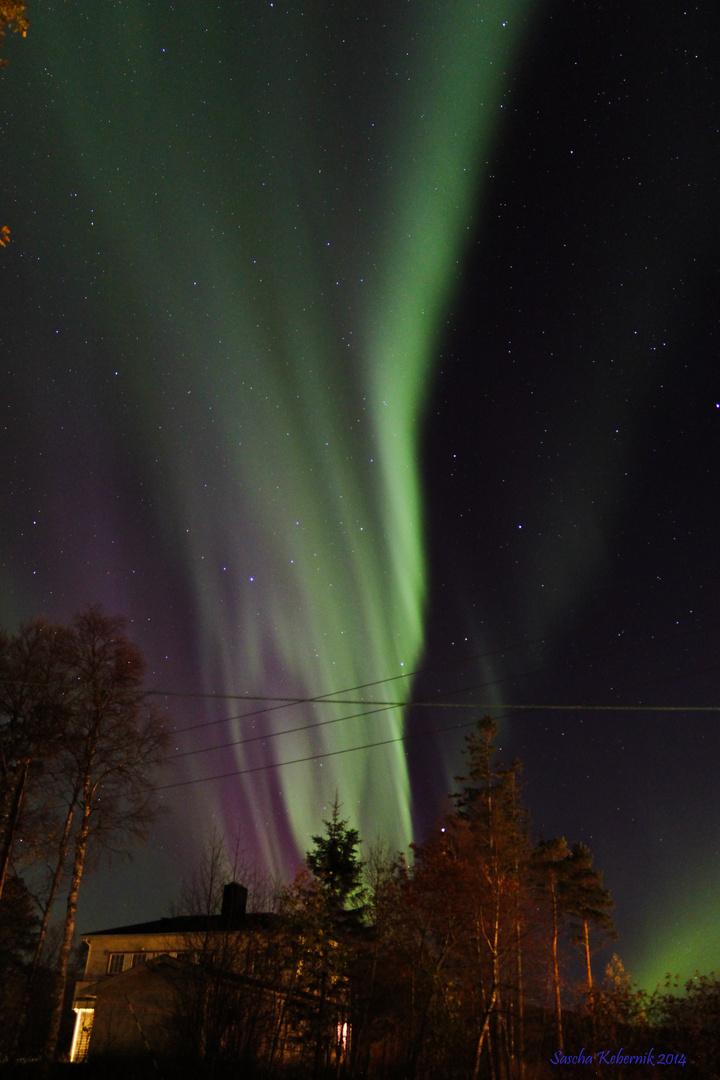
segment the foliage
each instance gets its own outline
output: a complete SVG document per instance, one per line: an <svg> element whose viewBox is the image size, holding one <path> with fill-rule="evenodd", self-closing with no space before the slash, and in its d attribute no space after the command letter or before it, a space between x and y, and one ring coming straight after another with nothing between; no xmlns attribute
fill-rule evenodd
<svg viewBox="0 0 720 1080"><path fill-rule="evenodd" d="M688 1047L688 1074L692 1076L711 1077L720 1075L720 977L713 972L706 976L696 972L695 976L686 982L682 991L668 978L664 993L658 991L652 999L649 1009L655 1030L661 1032L665 1044L669 1050L681 1047Z"/></svg>
<svg viewBox="0 0 720 1080"><path fill-rule="evenodd" d="M336 795L331 819L324 822L326 829L325 835L313 836L314 848L306 854L306 865L315 877L330 908L340 910L358 905L362 898L362 880L363 864L357 853L360 841L358 831L348 827L348 820L340 820L340 805Z"/></svg>
<svg viewBox="0 0 720 1080"><path fill-rule="evenodd" d="M29 22L25 14L26 6L23 0L0 0L0 50L2 50L7 31L19 32L26 36ZM6 247L10 242L10 228L4 224L0 229L0 247ZM8 61L0 55L0 69L7 66Z"/></svg>
<svg viewBox="0 0 720 1080"><path fill-rule="evenodd" d="M10 867L24 863L30 869L42 918L29 973L29 982L16 1027L19 1033L40 967L45 939L63 878L69 875L52 1015L45 1053L51 1058L56 1048L68 975L78 895L88 856L94 852L122 852L130 841L144 838L158 807L155 795L155 774L167 741L162 720L147 704L142 686L144 663L137 648L125 637L123 620L104 615L98 607L89 607L68 626L54 626L40 619L22 626L16 635L0 634L0 893Z"/></svg>
<svg viewBox="0 0 720 1080"><path fill-rule="evenodd" d="M564 910L570 918L572 930L571 939L584 953L588 991L592 990L591 952L600 947L609 940L618 939L610 912L615 906L610 892L603 886L602 873L593 867L593 855L584 843L573 845L568 857L567 871L564 875L561 902ZM595 943L592 950L590 944L590 926L600 937L600 944Z"/></svg>
<svg viewBox="0 0 720 1080"><path fill-rule="evenodd" d="M466 775L459 777L454 813L447 816L424 842L413 847L414 862L408 867L401 858L375 867L369 906L376 924L366 984L363 988L365 1030L352 1036L366 1047L364 1061L371 1074L373 1061L379 1054L405 1077L429 1079L438 1075L463 1078L527 1076L528 1063L557 1048L562 1036L560 998L566 980L563 960L581 921L605 913L610 894L593 892L598 883L587 848L569 848L563 838L532 845L527 809L523 805L520 763L503 766L497 759L497 726L492 718L484 717L466 743ZM592 1028L592 1013L573 1011L573 1026ZM547 1021L555 1014L555 1030Z"/></svg>
<svg viewBox="0 0 720 1080"><path fill-rule="evenodd" d="M32 898L24 881L15 875L7 878L6 888L0 901L0 1015L4 1021L0 1026L0 1058L8 1053L11 1047L14 1030L22 1005L27 961L32 952L37 921Z"/></svg>
<svg viewBox="0 0 720 1080"><path fill-rule="evenodd" d="M0 897L21 825L23 829L23 854L25 858L35 858L48 830L46 812L48 771L63 753L70 715L67 701L72 673L67 663L67 629L50 625L44 620L36 620L22 626L14 637L0 631L0 821L2 825L2 851L0 855Z"/></svg>
<svg viewBox="0 0 720 1080"><path fill-rule="evenodd" d="M67 636L66 660L72 675L72 691L69 695L70 718L60 777L64 786L66 834L69 838L70 876L53 1014L45 1050L46 1059L55 1056L73 938L78 895L89 847L112 852L122 851L128 841L143 839L159 808L155 795L154 776L168 742L162 719L147 705L142 687L145 665L137 647L126 639L124 619L104 615L99 607L90 607L75 617Z"/></svg>
<svg viewBox="0 0 720 1080"><path fill-rule="evenodd" d="M26 15L26 6L23 0L0 0L0 49L2 49L7 31L20 32L24 37L29 26L29 22ZM0 67L7 66L8 61L0 56Z"/></svg>
<svg viewBox="0 0 720 1080"><path fill-rule="evenodd" d="M340 803L336 795L331 818L324 822L326 833L312 837L315 846L309 852L292 885L281 893L280 910L286 968L283 1019L288 1045L294 1045L293 1053L309 1075L316 1077L348 1066L346 1034L351 1018L359 955L358 948L364 940L361 902L364 896L362 877L364 866L358 854L359 836L340 815Z"/></svg>

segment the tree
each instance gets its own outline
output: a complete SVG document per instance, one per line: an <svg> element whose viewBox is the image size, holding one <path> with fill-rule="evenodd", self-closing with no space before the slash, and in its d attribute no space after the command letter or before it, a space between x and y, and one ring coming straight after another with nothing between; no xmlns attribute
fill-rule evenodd
<svg viewBox="0 0 720 1080"><path fill-rule="evenodd" d="M539 842L533 852L533 856L536 884L549 903L551 930L550 935L551 973L556 1021L557 1049L562 1052L564 1048L563 1037L561 991L559 956L559 943L565 911L563 906L564 886L569 870L570 852L564 836Z"/></svg>
<svg viewBox="0 0 720 1080"><path fill-rule="evenodd" d="M394 1020L388 1047L407 1077L478 1077L485 1072L496 1078L523 1075L523 950L525 946L529 889L527 869L530 847L527 814L521 799L519 762L503 767L496 760L497 723L486 715L466 742L467 775L456 778L461 789L453 796L457 811L445 817L425 842L413 845L414 861L409 869L400 860L392 873L385 871L373 902L377 923L377 983L379 997L388 973L393 987L388 1002Z"/></svg>
<svg viewBox="0 0 720 1080"><path fill-rule="evenodd" d="M650 1016L654 996L634 985L630 975L617 955L613 955L606 968L604 982L595 992L594 1001L593 1023L599 1040L607 1044L623 1045L632 1040L633 1036L641 1035L643 1046L648 1046L648 1037L651 1033ZM688 1045L682 1038L676 1045Z"/></svg>
<svg viewBox="0 0 720 1080"><path fill-rule="evenodd" d="M491 716L485 716L478 723L476 731L467 738L465 755L469 767L467 776L455 778L464 786L454 797L459 821L467 824L467 837L462 855L465 875L471 883L468 910L472 911L476 956L484 955L486 971L479 995L482 1011L476 1045L473 1078L479 1075L481 1056L492 1027L494 1027L495 1069L501 1073L515 1068L517 1053L522 1060L523 1046L522 965L523 892L530 849L527 813L520 798L520 763L515 761L506 769L495 763L497 724ZM517 1017L517 1036L510 1024Z"/></svg>
<svg viewBox="0 0 720 1080"><path fill-rule="evenodd" d="M687 1073L702 1077L717 1077L720 1073L720 977L714 972L704 976L699 971L680 988L678 977L667 976L663 993L659 987L646 1004L653 1023L653 1035L661 1045L658 1049L666 1051L670 1059L680 1055L677 1050L687 1048ZM638 1012L638 997L642 1005L641 992L635 990L633 1001L636 1006L634 1020ZM683 1055L682 1075L686 1073L684 1066L685 1055Z"/></svg>
<svg viewBox="0 0 720 1080"><path fill-rule="evenodd" d="M228 1065L243 1066L252 1072L263 1055L271 1059L282 987L282 951L274 913L269 911L273 890L271 880L245 861L237 845L231 853L217 834L212 834L195 873L184 883L176 912L183 927L183 952L189 961L176 976L172 1022L182 1057L210 1075ZM246 901L256 910L246 915Z"/></svg>
<svg viewBox="0 0 720 1080"><path fill-rule="evenodd" d="M102 850L122 851L129 840L143 839L159 808L155 795L154 777L168 741L161 718L147 705L142 686L145 664L138 650L125 636L125 620L104 615L99 607L90 607L75 618L67 638L66 662L73 677L66 748L60 770L65 785L66 821L70 823L70 875L51 1020L44 1057L51 1061L56 1052L80 887L89 846Z"/></svg>
<svg viewBox="0 0 720 1080"><path fill-rule="evenodd" d="M0 0L0 49L2 49L7 31L20 32L25 37L29 24L28 20L25 14L26 6L23 0ZM0 56L0 67L6 67L8 62Z"/></svg>
<svg viewBox="0 0 720 1080"><path fill-rule="evenodd" d="M593 988L589 929L591 925L603 934L605 939L616 939L617 935L610 912L615 906L610 892L603 885L601 872L593 868L593 856L585 844L574 844L569 856L568 872L563 882L562 904L565 910L576 923L572 940L584 950L587 985L589 993Z"/></svg>
<svg viewBox="0 0 720 1080"><path fill-rule="evenodd" d="M584 950L587 990L592 991L591 953L589 931L591 925L611 938L617 936L609 912L614 905L611 895L603 886L601 873L592 867L593 855L583 843L577 843L571 850L563 836L539 842L533 853L533 863L537 888L549 906L551 930L550 935L551 968L555 1005L558 1049L563 1051L563 1040L559 946L561 934L569 932L572 941Z"/></svg>
<svg viewBox="0 0 720 1080"><path fill-rule="evenodd" d="M25 14L26 6L23 0L0 0L0 51L3 46L7 31L21 32L25 37L29 24ZM5 247L10 243L10 228L5 225L0 228L0 246ZM0 55L0 68L5 68L9 62Z"/></svg>
<svg viewBox="0 0 720 1080"><path fill-rule="evenodd" d="M300 1055L310 1075L317 1079L327 1068L339 1068L346 1055L351 976L354 951L352 937L357 931L361 910L363 864L358 855L359 833L340 817L340 803L336 795L331 819L324 822L326 833L312 837L314 844L290 887L281 893L280 909L287 945L287 967L293 973L284 990L285 1007L283 1021L292 1030L305 1032L306 1036L299 1045Z"/></svg>
<svg viewBox="0 0 720 1080"><path fill-rule="evenodd" d="M11 1049L13 1039L21 1009L26 976L26 963L34 944L34 934L37 921L31 896L24 881L16 876L8 876L5 891L0 903L0 1058L5 1058Z"/></svg>
<svg viewBox="0 0 720 1080"><path fill-rule="evenodd" d="M413 846L414 864L380 862L375 869L370 905L374 930L368 955L364 1011L371 1029L363 1035L364 1061L371 1064L379 1053L410 1080L419 1080L442 1075L448 1080L490 1077L494 1080L525 1077L526 1046L542 1047L546 1030L554 1026L554 1048L562 1049L563 1030L561 972L562 948L571 933L584 936L583 918L593 934L593 916L606 912L607 895L583 845L570 849L563 838L532 845L528 813L523 801L520 762L504 766L497 760L496 722L486 715L466 741L466 775L457 778L454 813L447 815L424 842ZM552 1013L546 1006L548 980L554 995Z"/></svg>
<svg viewBox="0 0 720 1080"><path fill-rule="evenodd" d="M352 1047L353 1067L359 1075L373 1075L370 1062L373 1053L384 1058L391 1047L397 1045L408 1019L406 984L407 962L405 927L407 910L404 894L407 877L407 867L403 855L393 855L390 848L380 838L370 847L363 865L363 877L365 901L364 916L368 924L363 948L354 969Z"/></svg>
<svg viewBox="0 0 720 1080"><path fill-rule="evenodd" d="M327 833L323 836L313 836L314 849L306 853L306 864L318 881L330 908L337 911L356 906L362 899L362 880L363 864L357 853L360 841L358 831L348 827L348 820L340 820L340 805L336 794L330 821L324 821Z"/></svg>
<svg viewBox="0 0 720 1080"><path fill-rule="evenodd" d="M67 700L69 689L66 657L67 629L51 625L42 619L23 625L13 638L0 632L0 820L2 824L2 838L0 852L0 896L13 853L16 839L27 803L28 788L40 789L48 767L62 752L69 715ZM25 850L28 855L37 855L36 839L47 835L47 823L41 819L36 829L25 829Z"/></svg>

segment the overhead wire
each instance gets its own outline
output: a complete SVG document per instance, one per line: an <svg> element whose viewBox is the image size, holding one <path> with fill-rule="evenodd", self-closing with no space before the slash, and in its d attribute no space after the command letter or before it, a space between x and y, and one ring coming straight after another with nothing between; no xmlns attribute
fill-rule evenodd
<svg viewBox="0 0 720 1080"><path fill-rule="evenodd" d="M297 764L310 762L405 741L411 738L419 738L456 731L475 726L476 720L421 732L408 733L387 739L310 755L281 762L274 762L164 785L158 785L156 790L165 790L255 773ZM447 707L472 708L477 711L491 709L497 713L512 713L518 711L599 712L613 712L676 713L681 712L720 713L720 705L706 706L677 706L567 705L524 705L465 703L451 703Z"/></svg>
<svg viewBox="0 0 720 1080"><path fill-rule="evenodd" d="M169 757L169 761L281 737L373 715L396 708L435 708L512 709L517 707L473 702L460 703L431 700L427 701L397 702L341 698L337 695L382 685L421 674L425 675L449 667L506 654L517 649L543 643L549 638L540 638L493 651L455 659L449 662L361 684L355 687L306 698L280 698L273 696L235 695L209 695L224 700L238 698L250 701L273 701L281 703L266 709L254 710L202 724L192 725L171 731L175 735L241 719L247 719L303 704L331 704L371 706L368 711L321 721L316 721L280 731L264 733L209 746L180 752ZM529 671L475 684L451 692L455 695L485 689L572 665L575 661L567 661L560 664L549 665ZM689 631L660 641L673 640L707 631ZM599 656L613 651L616 646L612 645ZM688 676L674 675L667 678L674 679ZM691 674L704 674L708 670ZM557 706L562 709L575 707Z"/></svg>
<svg viewBox="0 0 720 1080"><path fill-rule="evenodd" d="M338 694L355 692L361 690L443 670L447 668L507 654L518 649L534 646L554 638L544 637L527 642L521 642L502 648L423 667L396 675L308 698L293 698L261 697L245 694L189 693L173 691L155 690L148 691L148 696L178 697L216 700L279 701L278 705L265 709L256 710L200 724L173 729L173 734L179 734L212 726L237 719L251 718L302 703L313 702L321 703L336 698Z"/></svg>

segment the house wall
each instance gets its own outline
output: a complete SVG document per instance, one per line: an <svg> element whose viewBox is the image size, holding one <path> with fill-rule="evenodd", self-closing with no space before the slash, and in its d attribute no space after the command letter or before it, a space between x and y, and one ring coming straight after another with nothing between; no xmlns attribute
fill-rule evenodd
<svg viewBox="0 0 720 1080"><path fill-rule="evenodd" d="M92 981L120 971L110 972L110 957L123 955L124 959L121 971L128 971L138 962L132 958L142 956L151 957L166 953L173 955L186 952L188 948L188 936L183 934L144 934L99 935L87 938L89 949L83 981Z"/></svg>
<svg viewBox="0 0 720 1080"><path fill-rule="evenodd" d="M138 973L131 979L108 979L97 987L92 1033L89 1044L89 1057L141 1057L150 1054L157 1056L164 1055L174 1039L173 1016L173 988L162 971L148 969Z"/></svg>

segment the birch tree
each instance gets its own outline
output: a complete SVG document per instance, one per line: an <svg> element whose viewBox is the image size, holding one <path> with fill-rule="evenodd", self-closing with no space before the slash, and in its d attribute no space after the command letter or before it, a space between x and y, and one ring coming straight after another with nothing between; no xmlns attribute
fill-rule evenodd
<svg viewBox="0 0 720 1080"><path fill-rule="evenodd" d="M122 852L129 842L144 838L159 809L155 791L155 774L168 741L161 718L148 706L142 686L145 664L137 648L125 637L125 620L104 615L99 607L91 607L76 617L68 633L66 663L72 679L69 695L70 718L62 767L67 811L66 822L70 822L69 865L70 879L65 909L62 943L60 948L51 1019L45 1049L45 1060L52 1060L56 1053L80 888L89 848Z"/></svg>
<svg viewBox="0 0 720 1080"><path fill-rule="evenodd" d="M16 635L0 634L0 896L16 848L21 825L25 825L23 849L27 856L35 855L39 841L47 835L41 785L45 785L48 768L62 753L69 719L66 654L67 631L41 620L35 620L22 626ZM34 791L42 796L28 807L28 795Z"/></svg>

